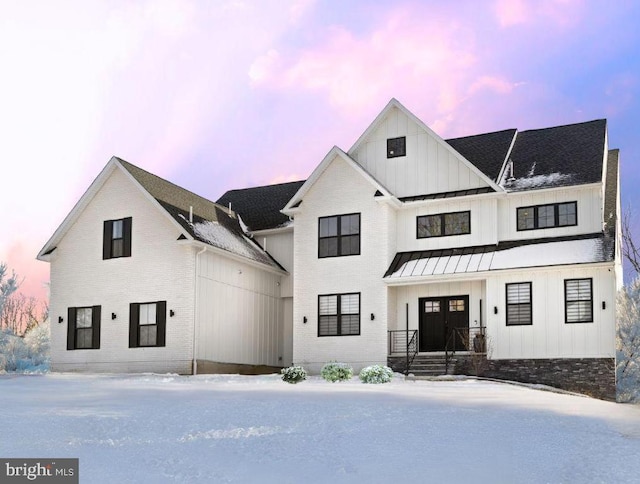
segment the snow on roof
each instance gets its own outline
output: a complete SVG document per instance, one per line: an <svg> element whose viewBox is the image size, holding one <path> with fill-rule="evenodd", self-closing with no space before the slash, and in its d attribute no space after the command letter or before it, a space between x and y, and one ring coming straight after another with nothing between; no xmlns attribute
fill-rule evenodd
<svg viewBox="0 0 640 484"><path fill-rule="evenodd" d="M519 178L506 180L503 185L507 191L515 191L531 189L546 188L560 186L564 186L572 184L574 178L574 174L564 174L557 172L556 173L537 175L528 174L528 176Z"/></svg>
<svg viewBox="0 0 640 484"><path fill-rule="evenodd" d="M484 246L459 249L438 250L397 254L385 276L388 279L449 274L469 273L508 269L602 262L611 260L605 238L599 236L589 238L531 243L503 248L499 246Z"/></svg>
<svg viewBox="0 0 640 484"><path fill-rule="evenodd" d="M230 230L226 227L216 222L205 221L192 224L193 230L198 238L216 247L247 258L259 262L269 265L273 264L268 255L252 244L250 240L245 237Z"/></svg>

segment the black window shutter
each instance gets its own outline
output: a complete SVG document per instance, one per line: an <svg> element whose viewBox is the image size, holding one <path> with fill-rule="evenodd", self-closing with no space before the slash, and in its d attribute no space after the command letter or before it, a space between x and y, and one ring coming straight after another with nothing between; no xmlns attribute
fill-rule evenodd
<svg viewBox="0 0 640 484"><path fill-rule="evenodd" d="M103 238L103 260L110 259L111 257L111 249L112 233L112 229L113 221L104 221Z"/></svg>
<svg viewBox="0 0 640 484"><path fill-rule="evenodd" d="M101 320L101 306L92 306L92 349L100 349L100 342Z"/></svg>
<svg viewBox="0 0 640 484"><path fill-rule="evenodd" d="M123 253L123 257L130 257L131 255L132 228L132 218L128 217L123 219L123 246L124 244Z"/></svg>
<svg viewBox="0 0 640 484"><path fill-rule="evenodd" d="M158 301L156 309L157 335L157 346L164 347L166 342L166 301Z"/></svg>
<svg viewBox="0 0 640 484"><path fill-rule="evenodd" d="M130 322L129 343L129 347L133 348L138 346L138 337L139 315L139 303L130 303Z"/></svg>
<svg viewBox="0 0 640 484"><path fill-rule="evenodd" d="M76 308L70 307L68 309L67 320L68 324L67 339L67 350L75 350L75 341L76 319Z"/></svg>

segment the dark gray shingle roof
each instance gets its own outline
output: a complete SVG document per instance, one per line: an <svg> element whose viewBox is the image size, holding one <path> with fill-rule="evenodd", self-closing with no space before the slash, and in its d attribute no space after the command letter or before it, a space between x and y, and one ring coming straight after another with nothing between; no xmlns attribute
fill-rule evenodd
<svg viewBox="0 0 640 484"><path fill-rule="evenodd" d="M445 140L450 145L459 153L472 163L490 179L496 182L512 142L517 130L515 128L501 131Z"/></svg>
<svg viewBox="0 0 640 484"><path fill-rule="evenodd" d="M155 198L169 215L175 220L196 240L249 259L255 261L284 270L279 264L254 241L244 235L237 218L229 214L226 208L191 192L117 157L119 163L132 175L149 194ZM189 221L191 208L193 212L193 220Z"/></svg>
<svg viewBox="0 0 640 484"><path fill-rule="evenodd" d="M243 221L251 231L262 230L278 227L288 222L290 218L280 212L303 184L304 180L286 183L242 189L237 189L228 191L218 199L217 203L226 207L231 203L231 209L240 214Z"/></svg>
<svg viewBox="0 0 640 484"><path fill-rule="evenodd" d="M510 157L513 163L513 179L506 181L504 187L509 191L516 191L559 186L578 185L602 181L602 173L606 131L606 120L602 119L581 123L519 132Z"/></svg>
<svg viewBox="0 0 640 484"><path fill-rule="evenodd" d="M515 129L511 129L445 140L449 144L490 179L497 182L515 135L515 141L510 158L514 165L514 179L506 182L504 186L509 191L514 191L597 182L601 180L606 120L597 120L583 123L519 132ZM230 202L233 211L238 212L251 231L274 228L286 223L289 218L279 212L303 185L303 181L227 191L216 203L227 207ZM468 195L484 192L480 190L467 193L463 191L405 197L402 201L407 201Z"/></svg>

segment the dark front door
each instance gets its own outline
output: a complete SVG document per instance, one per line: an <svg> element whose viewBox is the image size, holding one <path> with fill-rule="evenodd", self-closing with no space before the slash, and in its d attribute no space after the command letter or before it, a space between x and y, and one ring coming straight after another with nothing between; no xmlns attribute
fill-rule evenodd
<svg viewBox="0 0 640 484"><path fill-rule="evenodd" d="M449 343L449 350L461 351L466 349L462 335L455 329L468 330L468 296L453 296L455 297L419 298L419 352L444 351Z"/></svg>

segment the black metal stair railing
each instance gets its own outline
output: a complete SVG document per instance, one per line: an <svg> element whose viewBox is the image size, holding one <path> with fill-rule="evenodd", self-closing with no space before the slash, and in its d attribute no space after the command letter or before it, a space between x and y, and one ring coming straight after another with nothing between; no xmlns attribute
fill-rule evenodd
<svg viewBox="0 0 640 484"><path fill-rule="evenodd" d="M449 375L449 366L453 357L455 354L455 331L451 331L449 334L445 344L445 373Z"/></svg>
<svg viewBox="0 0 640 484"><path fill-rule="evenodd" d="M418 352L418 330L388 330L389 355L405 355L405 374L408 374L410 367L414 360Z"/></svg>

